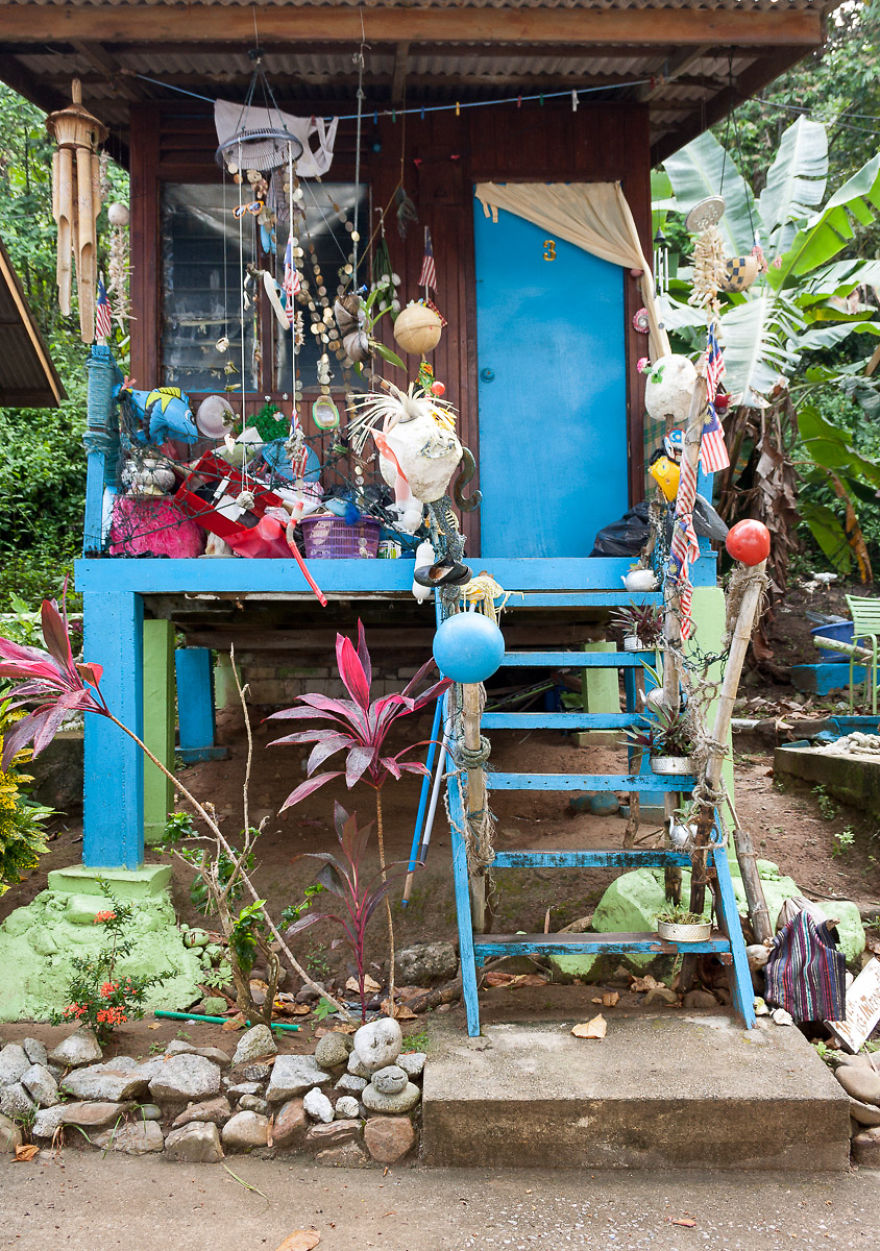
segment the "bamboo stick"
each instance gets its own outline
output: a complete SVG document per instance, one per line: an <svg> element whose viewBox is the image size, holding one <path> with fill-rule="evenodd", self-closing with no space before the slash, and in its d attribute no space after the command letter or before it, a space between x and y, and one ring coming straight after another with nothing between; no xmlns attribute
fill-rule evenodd
<svg viewBox="0 0 880 1251"><path fill-rule="evenodd" d="M671 649L681 649L680 596L676 587L667 579L665 586L665 614L664 637L670 646L663 652L663 704L674 712L680 709L680 670L679 661ZM699 372L692 396L688 415L682 459L687 461L696 475L698 470L707 394L705 376ZM680 902L682 883L680 866L668 866L665 871L665 897L676 903ZM678 805L678 795L668 791L664 796L664 814L667 826Z"/></svg>
<svg viewBox="0 0 880 1251"><path fill-rule="evenodd" d="M733 710L742 670L763 594L766 561L762 561L753 570L745 590L731 641L721 692L716 709L711 746L704 777L704 783L709 795L717 794L721 787L723 763ZM689 910L700 915L705 904L705 878L708 852L715 820L715 804L704 800L699 806L696 817L697 832L695 845L691 855L692 869ZM694 957L686 957L682 970L681 985L686 990L692 981L695 964Z"/></svg>
<svg viewBox="0 0 880 1251"><path fill-rule="evenodd" d="M481 744L481 695L480 686L475 684L462 685L463 701L463 724L464 746L471 751L479 751ZM489 922L485 870L483 866L472 866L468 864L473 928L476 933L486 933ZM482 767L468 769L467 798L467 819L469 828L473 831L474 826L482 821L487 805L485 774Z"/></svg>

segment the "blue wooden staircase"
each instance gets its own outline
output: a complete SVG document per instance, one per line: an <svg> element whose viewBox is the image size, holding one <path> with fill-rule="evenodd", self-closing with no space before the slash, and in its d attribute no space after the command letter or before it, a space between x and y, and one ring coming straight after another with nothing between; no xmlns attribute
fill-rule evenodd
<svg viewBox="0 0 880 1251"><path fill-rule="evenodd" d="M728 968L733 1007L746 1027L754 1025L753 990L727 856L717 818L707 860L709 874L715 876L717 928L706 942L680 944L661 940L656 933L628 933L490 934L475 932L471 900L474 866L468 864L466 799L470 775L460 741L454 735L450 741L450 771L447 777L447 796L452 842L454 879L464 997L469 1035L480 1033L477 969L487 961L502 956L620 953L678 955L715 953ZM557 712L489 712L482 715L481 731L535 730L622 730L639 722L635 694L635 676L644 661L653 662L654 652L529 651L507 652L502 665L508 668L611 668L624 673L625 709L619 713ZM578 773L554 774L497 772L486 770L486 791L599 791L641 794L662 792L689 793L695 784L692 776L658 776L651 773L603 774ZM540 850L496 851L491 868L520 869L650 868L691 867L688 853L670 849ZM596 591L575 593L527 594L513 608L607 606L634 602L663 602L660 592L638 595Z"/></svg>

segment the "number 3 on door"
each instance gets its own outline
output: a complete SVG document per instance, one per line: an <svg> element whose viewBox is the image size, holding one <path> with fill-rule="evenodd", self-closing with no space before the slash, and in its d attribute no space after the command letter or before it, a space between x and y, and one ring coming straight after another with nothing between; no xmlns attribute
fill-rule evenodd
<svg viewBox="0 0 880 1251"><path fill-rule="evenodd" d="M543 257L544 261L552 261L556 259L556 244L554 239L545 239L543 245L544 246Z"/></svg>

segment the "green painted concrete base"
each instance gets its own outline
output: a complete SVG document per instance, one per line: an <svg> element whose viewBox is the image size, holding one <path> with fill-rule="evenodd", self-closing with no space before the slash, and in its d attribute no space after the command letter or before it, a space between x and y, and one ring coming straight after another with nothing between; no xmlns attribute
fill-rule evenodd
<svg viewBox="0 0 880 1251"><path fill-rule="evenodd" d="M45 1020L53 1010L62 1011L69 1003L68 982L72 972L71 958L97 955L107 937L102 927L94 925L95 914L108 906L97 879L100 871L77 866L49 873L49 889L40 893L30 905L16 909L0 927L0 1021ZM129 932L134 942L130 955L118 963L116 972L123 976L169 974L166 980L147 991L146 1008L185 1009L201 996L197 984L204 979L202 963L208 956L184 946L167 889L171 871L169 866L159 865L133 871L113 869L101 873L119 899L138 900Z"/></svg>
<svg viewBox="0 0 880 1251"><path fill-rule="evenodd" d="M654 931L656 915L665 902L664 875L662 870L641 869L623 874L608 887L593 915L593 928L598 932L623 933ZM856 961L865 948L865 936L858 908L853 902L835 900L828 908L838 919L839 945L849 963ZM784 900L802 893L793 878L781 875L778 866L767 860L758 860L757 865L773 927ZM607 957L571 955L551 957L551 963L562 976L598 979L607 975ZM731 870L737 906L741 916L747 916L747 903L738 864L732 858ZM659 958L651 955L637 956L614 956L615 963L623 963L642 971ZM682 872L684 900L689 896L690 872L685 868ZM711 903L710 896L704 914L709 919Z"/></svg>
<svg viewBox="0 0 880 1251"><path fill-rule="evenodd" d="M83 894L103 896L100 884L100 879L106 880L110 885L112 892L122 899L145 899L165 895L171 880L171 866L162 864L151 864L136 870L109 868L103 869L78 865L51 871L48 875L48 888L50 892Z"/></svg>

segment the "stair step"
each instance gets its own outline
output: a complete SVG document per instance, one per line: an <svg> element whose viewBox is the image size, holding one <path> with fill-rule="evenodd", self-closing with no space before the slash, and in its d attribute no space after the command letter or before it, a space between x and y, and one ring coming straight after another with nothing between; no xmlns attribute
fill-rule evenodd
<svg viewBox="0 0 880 1251"><path fill-rule="evenodd" d="M602 933L582 934L568 933L546 934L502 934L474 935L475 960L478 965L490 958L537 953L550 955L557 954L643 953L675 955L682 951L689 953L721 953L730 951L730 941L721 931L715 930L709 939L700 942L681 944L660 939L656 933Z"/></svg>
<svg viewBox="0 0 880 1251"><path fill-rule="evenodd" d="M547 851L524 850L496 852L492 868L499 868L590 868L599 867L652 868L676 865L690 867L691 861L688 853L659 848L649 849L624 849L618 848Z"/></svg>
<svg viewBox="0 0 880 1251"><path fill-rule="evenodd" d="M652 774L620 775L535 774L494 772L490 770L486 776L487 786L492 790L606 791L637 792L676 792L693 790L696 781L692 775L658 775Z"/></svg>
<svg viewBox="0 0 880 1251"><path fill-rule="evenodd" d="M608 1037L600 1043L571 1036L571 1025L604 1010L590 1005L594 987L568 988L569 1020L484 1025L485 1050L476 1050L453 1018L430 1016L430 1058L424 1073L422 1166L514 1170L524 1180L533 1169L577 1169L559 1182L561 1192L591 1198L600 1185L612 1189L606 1170L642 1170L645 1191L673 1170L693 1170L669 1190L680 1198L693 1190L690 1181L711 1162L713 1169L727 1170L731 1190L743 1182L741 1170L801 1170L820 1175L824 1189L834 1184L828 1173L834 1170L848 1181L850 1158L849 1097L797 1029L768 1029L750 1041L740 1025L718 1013L677 1012L664 1008L651 1014L609 1011ZM602 1212L586 1210L584 1232L570 1234L571 1245L613 1247L614 1241L601 1236ZM704 1245L762 1245L760 1235L725 1238L723 1231ZM685 1247L691 1230L656 1238L654 1245ZM506 999L514 1010L517 992L488 992L497 1012ZM554 1247L565 1239L550 1232L533 1234L534 1244ZM649 1240L618 1234L618 1246L646 1245ZM622 1173L616 1192L631 1195L632 1177ZM603 1180L587 1190L585 1181L593 1172ZM712 1212L698 1222L713 1227ZM528 1241L521 1232L514 1245ZM504 1218L495 1210L498 1227Z"/></svg>
<svg viewBox="0 0 880 1251"><path fill-rule="evenodd" d="M610 669L615 668L642 668L646 660L656 656L654 649L635 652L597 652L561 651L507 652L501 662L501 667L541 667L564 668L569 667Z"/></svg>
<svg viewBox="0 0 880 1251"><path fill-rule="evenodd" d="M539 729L544 728L560 730L610 729L623 729L645 723L643 716L637 713L625 713L611 714L605 713L549 712L487 712L482 715L481 724L484 729Z"/></svg>

